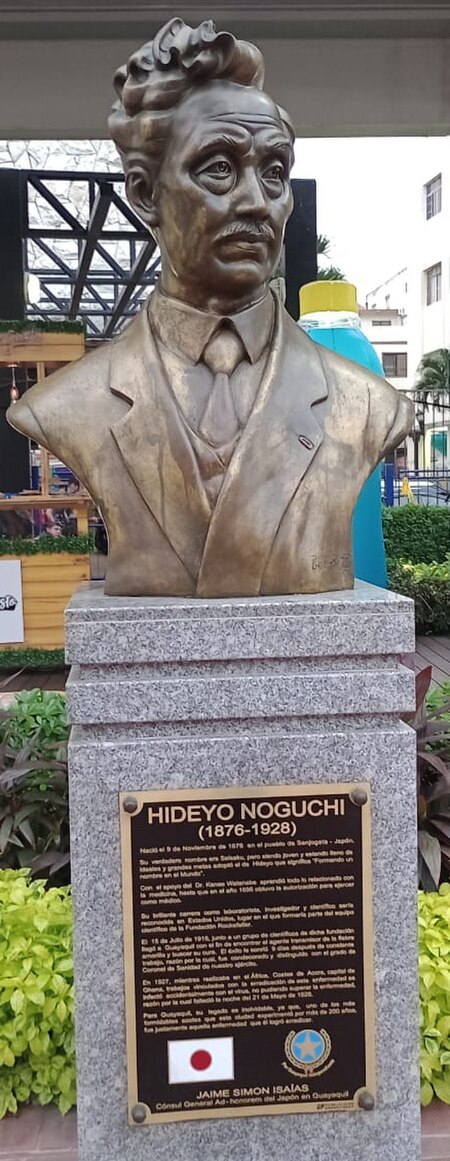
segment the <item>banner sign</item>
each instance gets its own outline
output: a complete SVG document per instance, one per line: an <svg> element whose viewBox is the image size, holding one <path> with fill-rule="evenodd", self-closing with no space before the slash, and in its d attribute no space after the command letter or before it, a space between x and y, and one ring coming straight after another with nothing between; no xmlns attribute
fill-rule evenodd
<svg viewBox="0 0 450 1161"><path fill-rule="evenodd" d="M11 644L22 643L24 639L21 564L19 560L0 561L0 644Z"/></svg>

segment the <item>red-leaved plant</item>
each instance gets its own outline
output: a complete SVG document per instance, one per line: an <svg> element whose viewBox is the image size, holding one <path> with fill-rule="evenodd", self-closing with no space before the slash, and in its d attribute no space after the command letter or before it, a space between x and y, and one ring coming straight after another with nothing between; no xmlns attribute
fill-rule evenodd
<svg viewBox="0 0 450 1161"><path fill-rule="evenodd" d="M450 719L445 716L450 714L450 700L433 710L427 709L426 699L432 679L431 665L416 675L416 707L414 712L403 715L403 720L415 730L417 739L418 848L419 872L419 885L426 891L436 891L441 881L447 881L450 875Z"/></svg>

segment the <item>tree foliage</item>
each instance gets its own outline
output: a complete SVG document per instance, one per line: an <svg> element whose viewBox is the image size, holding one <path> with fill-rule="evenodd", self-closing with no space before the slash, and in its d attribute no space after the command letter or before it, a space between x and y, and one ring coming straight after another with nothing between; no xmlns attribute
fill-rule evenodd
<svg viewBox="0 0 450 1161"><path fill-rule="evenodd" d="M444 563L450 553L450 510L446 507L439 507L411 504L407 504L389 508L383 508L383 530L386 553L389 561L407 561L413 564L421 564Z"/></svg>
<svg viewBox="0 0 450 1161"><path fill-rule="evenodd" d="M450 402L450 352L445 347L428 354L424 355L419 366L414 390L416 401L426 405L432 405L439 406Z"/></svg>
<svg viewBox="0 0 450 1161"><path fill-rule="evenodd" d="M317 281L345 281L345 276L341 270L331 263L325 266L319 265L317 275ZM330 255L331 243L329 238L323 234L317 235L317 256L329 259Z"/></svg>

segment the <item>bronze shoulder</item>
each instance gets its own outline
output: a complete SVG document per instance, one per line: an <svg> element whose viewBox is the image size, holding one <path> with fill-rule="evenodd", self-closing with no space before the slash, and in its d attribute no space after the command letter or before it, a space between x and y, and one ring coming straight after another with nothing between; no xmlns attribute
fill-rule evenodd
<svg viewBox="0 0 450 1161"><path fill-rule="evenodd" d="M411 430L414 422L414 408L410 399L402 392L395 388L383 377L343 356L324 348L320 348L322 363L327 380L330 392L344 400L345 408L350 410L354 408L364 426L364 433L363 437L367 455L374 466L399 444Z"/></svg>
<svg viewBox="0 0 450 1161"><path fill-rule="evenodd" d="M11 405L7 413L8 422L17 430L47 447L63 460L62 444L70 443L75 435L102 415L109 392L110 349L106 345L50 375L43 382L32 387L15 403Z"/></svg>

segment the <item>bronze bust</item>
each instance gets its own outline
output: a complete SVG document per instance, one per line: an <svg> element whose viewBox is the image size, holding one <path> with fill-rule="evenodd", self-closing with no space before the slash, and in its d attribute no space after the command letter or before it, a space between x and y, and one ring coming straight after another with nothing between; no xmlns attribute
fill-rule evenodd
<svg viewBox="0 0 450 1161"><path fill-rule="evenodd" d="M29 390L7 413L12 425L48 448L75 471L99 507L108 531L109 551L105 592L116 595L225 597L317 592L350 588L353 584L351 537L352 514L360 489L378 462L412 427L412 405L383 379L312 343L288 316L269 283L282 248L285 225L292 206L289 174L293 158L294 131L287 115L262 90L264 71L260 50L204 22L195 30L174 18L119 71L114 79L118 97L109 127L124 162L128 200L159 241L162 263L161 280L146 306L119 337Z"/></svg>

